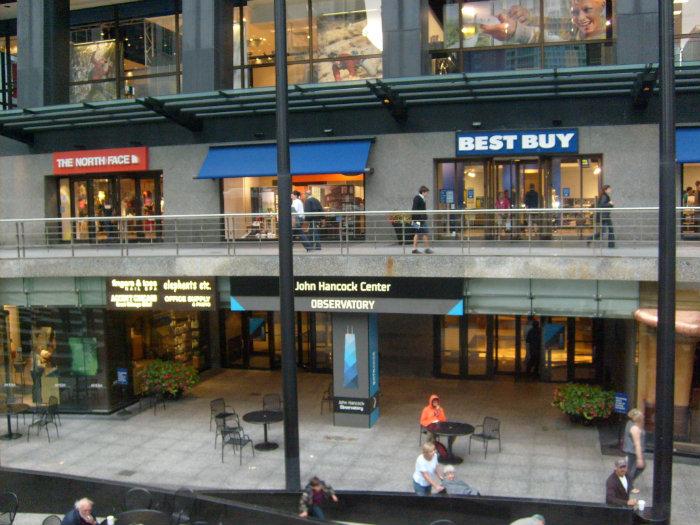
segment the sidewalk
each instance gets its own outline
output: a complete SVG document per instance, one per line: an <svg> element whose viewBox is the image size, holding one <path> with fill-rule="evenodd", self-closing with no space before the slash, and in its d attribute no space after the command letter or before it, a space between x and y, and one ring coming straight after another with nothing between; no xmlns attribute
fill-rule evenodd
<svg viewBox="0 0 700 525"><path fill-rule="evenodd" d="M504 381L465 381L387 377L381 378L380 419L373 429L355 429L332 426L332 418L325 408L320 416L322 394L331 376L299 373L299 404L302 483L314 474L326 480L337 489L411 491L411 476L418 453L418 415L432 392L440 393L448 418L478 424L487 415L502 419L503 452L492 444L485 459L480 443L474 442L471 455L467 455L468 439L458 437L453 450L466 460L456 467L457 475L486 495L510 496L604 502L604 481L612 470L613 457L601 455L597 429L574 426L550 405L553 385ZM199 384L187 398L167 404L166 410L146 410L127 419L114 416L62 416L61 438L48 444L45 435L1 443L3 466L173 487L185 485L204 488L275 489L284 488L284 448L252 454L250 447L243 449L243 466L230 447L225 450L225 462L221 464L221 447L214 449L214 432L209 430L209 400L221 396L241 414L261 408L262 394L281 391L280 372L226 370ZM699 511L700 467L676 462L674 466L674 525L694 524ZM651 501L652 458L638 483L641 499ZM263 426L243 424L246 432L257 442L263 439ZM283 424L271 424L268 439L283 443Z"/></svg>

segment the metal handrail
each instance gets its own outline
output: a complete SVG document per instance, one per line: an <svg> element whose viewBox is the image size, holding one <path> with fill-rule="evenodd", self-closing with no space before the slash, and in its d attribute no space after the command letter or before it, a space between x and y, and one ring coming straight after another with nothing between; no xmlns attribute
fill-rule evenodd
<svg viewBox="0 0 700 525"><path fill-rule="evenodd" d="M644 255L655 257L654 248L658 240L658 207L648 206L624 208L513 208L507 209L330 211L304 214L304 224L295 228L294 233L298 252L304 253L302 246L314 253L319 245L328 253L347 256L356 254L399 255L413 252L411 245L419 225L420 249L425 247L423 236L428 235L430 248L444 255L471 255L476 248L493 250L490 254L563 254L574 256L616 255L607 248L649 248ZM194 255L256 255L276 253L277 229L277 213L247 213L50 218L0 219L0 258L11 259L86 256L95 254L90 249L103 256ZM695 252L694 247L700 248L700 207L677 207L678 244ZM427 215L427 224L418 225L413 220L414 215Z"/></svg>

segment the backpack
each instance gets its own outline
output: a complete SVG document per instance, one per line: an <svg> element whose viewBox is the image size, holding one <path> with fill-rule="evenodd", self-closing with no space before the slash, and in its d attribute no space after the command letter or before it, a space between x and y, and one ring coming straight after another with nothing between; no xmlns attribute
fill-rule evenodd
<svg viewBox="0 0 700 525"><path fill-rule="evenodd" d="M446 458L449 456L448 451L444 444L443 444L439 441L436 440L434 443L436 451L438 454L440 458Z"/></svg>

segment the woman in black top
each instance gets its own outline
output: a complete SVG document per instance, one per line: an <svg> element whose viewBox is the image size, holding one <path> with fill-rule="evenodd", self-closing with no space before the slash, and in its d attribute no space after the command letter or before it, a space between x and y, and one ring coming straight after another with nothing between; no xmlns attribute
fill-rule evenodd
<svg viewBox="0 0 700 525"><path fill-rule="evenodd" d="M593 240L602 239L604 232L607 228L608 248L615 248L615 239L613 226L610 211L596 212L596 231L593 237ZM597 208L613 208L614 205L611 199L611 195L612 189L610 185L604 185L598 200Z"/></svg>

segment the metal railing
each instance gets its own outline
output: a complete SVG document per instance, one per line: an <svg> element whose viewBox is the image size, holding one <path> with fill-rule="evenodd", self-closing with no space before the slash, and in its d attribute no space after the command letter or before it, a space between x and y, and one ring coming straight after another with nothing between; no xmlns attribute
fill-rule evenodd
<svg viewBox="0 0 700 525"><path fill-rule="evenodd" d="M513 254L552 253L576 256L614 255L619 248L647 249L645 255L652 255L658 239L658 207L639 207L635 208L482 209L425 211L428 221L414 221L415 214L412 210L392 211L359 211L306 214L303 222L294 229L295 252L324 253L348 255L389 254L411 254L414 235L418 233L420 251L427 245L438 254ZM0 219L0 258L11 259L76 256L183 255L263 255L277 253L277 216L273 213L258 214L224 214L18 219ZM700 208L677 208L677 235L679 246L700 247Z"/></svg>

